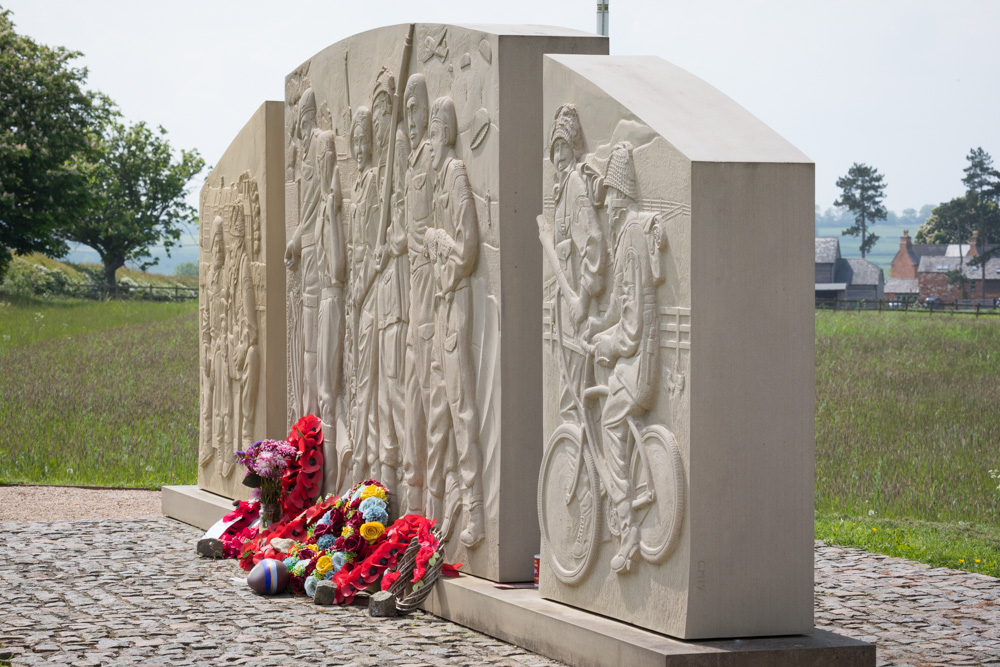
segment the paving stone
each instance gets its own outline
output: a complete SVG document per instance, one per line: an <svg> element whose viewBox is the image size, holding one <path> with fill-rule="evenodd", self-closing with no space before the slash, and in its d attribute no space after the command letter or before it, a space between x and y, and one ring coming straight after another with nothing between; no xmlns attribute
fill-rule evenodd
<svg viewBox="0 0 1000 667"><path fill-rule="evenodd" d="M64 664L265 665L287 662L358 665L556 665L560 664L419 611L406 618L369 618L366 598L349 607L315 605L307 598L256 596L244 585L245 574L230 560L215 561L195 555L201 532L166 518L120 521L0 523L0 548L13 567L0 574L0 642L14 664ZM1000 580L816 543L816 627L876 643L878 666L1000 664ZM73 540L53 541L54 534L73 535ZM38 559L39 545L45 545L47 558Z"/></svg>

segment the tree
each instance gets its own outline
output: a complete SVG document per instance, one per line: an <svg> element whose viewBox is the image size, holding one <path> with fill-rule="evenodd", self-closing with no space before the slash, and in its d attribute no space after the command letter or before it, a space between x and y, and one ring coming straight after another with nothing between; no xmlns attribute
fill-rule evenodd
<svg viewBox="0 0 1000 667"><path fill-rule="evenodd" d="M986 246L989 239L997 239L1000 234L1000 211L998 211L998 200L1000 200L1000 172L993 168L992 157L980 147L971 150L967 157L969 164L964 170L963 183L966 187L966 197L972 212L972 226L977 232L977 244L978 256L969 263L981 265L981 295L985 296L985 262L1000 253L1000 246L986 251Z"/></svg>
<svg viewBox="0 0 1000 667"><path fill-rule="evenodd" d="M39 252L58 257L66 253L67 247L55 231L68 214L86 203L88 196L85 177L73 157L87 145L88 137L106 116L107 108L100 95L88 92L82 88L87 76L86 68L74 68L69 63L81 54L60 47L50 48L15 33L10 11L0 9L0 281L5 273L13 252L19 254Z"/></svg>
<svg viewBox="0 0 1000 667"><path fill-rule="evenodd" d="M839 178L835 184L842 190L842 196L833 203L837 206L846 206L853 215L855 224L842 232L844 235L861 236L860 248L862 259L880 237L867 231L869 226L874 224L879 220L885 220L887 216L886 208L882 204L885 194L884 177L874 168L864 164L854 163L846 176Z"/></svg>
<svg viewBox="0 0 1000 667"><path fill-rule="evenodd" d="M142 122L128 126L112 118L90 149L85 169L94 196L90 204L65 226L66 239L87 245L99 253L104 267L105 280L108 285L116 285L115 272L127 262L138 263L142 271L155 265L159 260L147 261L152 246L162 243L167 252L178 243L184 228L196 219L197 211L184 201L188 184L204 167L204 162L196 150L182 150L176 161L163 127L155 131Z"/></svg>
<svg viewBox="0 0 1000 667"><path fill-rule="evenodd" d="M964 169L965 175L962 180L966 188L966 194L936 207L931 216L917 232L916 239L917 243L968 243L972 232L976 232L978 255L968 261L969 266L981 265L981 279L985 279L985 262L991 258L1000 255L1000 246L988 247L989 241L1000 239L1000 174L992 166L992 158L980 148L971 150L967 158L970 164ZM959 268L966 262L963 255ZM982 289L985 290L985 283L981 281Z"/></svg>
<svg viewBox="0 0 1000 667"><path fill-rule="evenodd" d="M183 262L178 264L175 268L174 275L180 277L199 277L199 267L197 262L189 261L191 262Z"/></svg>

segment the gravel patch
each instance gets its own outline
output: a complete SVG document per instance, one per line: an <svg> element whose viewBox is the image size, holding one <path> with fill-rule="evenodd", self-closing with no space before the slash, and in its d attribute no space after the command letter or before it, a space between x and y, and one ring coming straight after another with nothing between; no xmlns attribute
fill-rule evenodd
<svg viewBox="0 0 1000 667"><path fill-rule="evenodd" d="M97 489L57 486L0 486L0 521L65 521L162 517L160 491L124 489Z"/></svg>

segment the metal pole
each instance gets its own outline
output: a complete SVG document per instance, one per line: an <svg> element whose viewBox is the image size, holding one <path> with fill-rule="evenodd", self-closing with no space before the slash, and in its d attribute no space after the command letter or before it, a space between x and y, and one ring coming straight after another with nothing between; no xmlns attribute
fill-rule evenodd
<svg viewBox="0 0 1000 667"><path fill-rule="evenodd" d="M597 5L597 34L607 37L609 34L609 0L602 1L598 0Z"/></svg>

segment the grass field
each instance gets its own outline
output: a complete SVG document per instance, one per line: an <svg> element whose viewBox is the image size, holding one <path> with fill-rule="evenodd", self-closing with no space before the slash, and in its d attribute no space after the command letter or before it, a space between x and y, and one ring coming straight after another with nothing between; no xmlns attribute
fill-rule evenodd
<svg viewBox="0 0 1000 667"><path fill-rule="evenodd" d="M1000 322L991 318L931 317L921 313L838 313L823 311L816 313L816 486L817 538L915 558L918 551L925 552L924 562L987 572L1000 577L1000 498L988 470L1000 466Z"/></svg>
<svg viewBox="0 0 1000 667"><path fill-rule="evenodd" d="M1000 467L1000 322L994 319L911 313L821 312L816 313L816 537L831 542L1000 577L1000 496L988 470ZM195 483L198 429L197 303L30 301L0 304L0 483L38 483L159 488L164 483Z"/></svg>
<svg viewBox="0 0 1000 667"><path fill-rule="evenodd" d="M198 430L197 302L159 303L124 301L94 302L72 301L24 301L0 305L0 451L0 482L86 485L157 488L165 483L195 483Z"/></svg>

